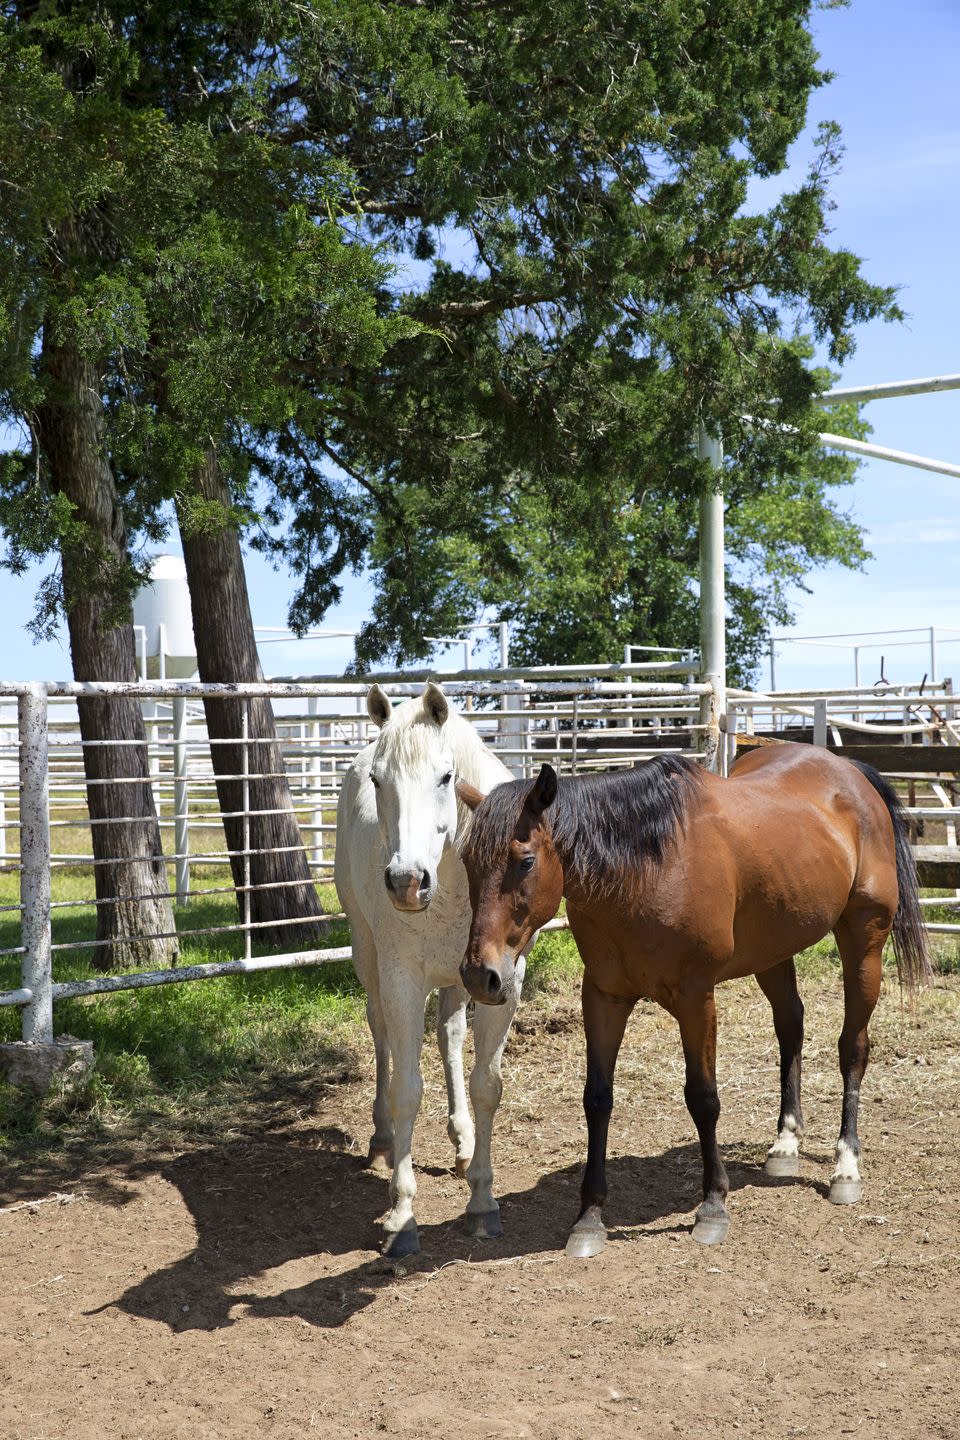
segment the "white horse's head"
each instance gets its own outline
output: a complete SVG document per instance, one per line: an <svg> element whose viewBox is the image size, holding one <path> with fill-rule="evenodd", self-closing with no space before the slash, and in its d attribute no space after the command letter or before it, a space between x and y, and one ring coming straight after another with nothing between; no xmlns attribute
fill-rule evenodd
<svg viewBox="0 0 960 1440"><path fill-rule="evenodd" d="M435 894L440 861L446 846L456 835L458 818L453 749L445 732L449 713L448 702L438 685L429 681L418 701L408 701L394 715L388 695L376 684L367 694L367 708L371 718L380 728L370 767L370 780L374 788L379 826L389 859L383 874L387 891L397 910L417 912L426 908Z"/></svg>

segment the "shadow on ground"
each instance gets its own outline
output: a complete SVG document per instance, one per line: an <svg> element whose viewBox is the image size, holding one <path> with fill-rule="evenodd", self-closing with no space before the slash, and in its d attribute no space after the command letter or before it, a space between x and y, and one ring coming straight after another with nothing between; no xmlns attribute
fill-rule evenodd
<svg viewBox="0 0 960 1440"><path fill-rule="evenodd" d="M132 1316L165 1324L175 1331L219 1329L242 1319L298 1316L311 1325L336 1328L370 1304L398 1279L396 1265L379 1255L379 1219L388 1200L385 1178L368 1170L362 1157L348 1151L342 1132L328 1129L310 1143L282 1136L233 1143L184 1155L159 1168L160 1176L178 1188L194 1222L198 1239L193 1252L135 1285L111 1303ZM467 1237L459 1221L420 1225L422 1256L403 1261L403 1272L416 1268L431 1271L456 1259L490 1260L561 1250L578 1208L580 1164L545 1174L531 1188L501 1196L504 1238L480 1243ZM699 1202L700 1148L692 1143L652 1157L616 1157L608 1165L611 1201L606 1211L612 1243L643 1243L634 1226L688 1232L693 1219L678 1221L678 1212ZM253 1293L243 1284L296 1260L353 1255L363 1254L361 1262L270 1296ZM759 1167L726 1155L732 1190L767 1183Z"/></svg>

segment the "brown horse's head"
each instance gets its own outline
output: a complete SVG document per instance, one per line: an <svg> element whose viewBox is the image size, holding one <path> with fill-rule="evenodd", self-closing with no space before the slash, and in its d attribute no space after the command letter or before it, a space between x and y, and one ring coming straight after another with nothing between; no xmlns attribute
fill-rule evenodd
<svg viewBox="0 0 960 1440"><path fill-rule="evenodd" d="M544 817L557 795L557 777L551 766L544 764L535 782L512 782L497 787L486 797L468 785L457 785L457 794L475 813L463 856L467 871L473 916L466 952L459 971L464 985L474 1000L487 1004L505 1003L513 989L515 964L537 930L557 912L563 893L563 871Z"/></svg>

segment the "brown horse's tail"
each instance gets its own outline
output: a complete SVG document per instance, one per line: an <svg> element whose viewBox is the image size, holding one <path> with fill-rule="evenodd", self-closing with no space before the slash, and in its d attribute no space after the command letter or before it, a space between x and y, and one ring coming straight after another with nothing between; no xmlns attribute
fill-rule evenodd
<svg viewBox="0 0 960 1440"><path fill-rule="evenodd" d="M890 814L894 832L896 867L899 892L899 902L892 928L893 947L901 984L911 990L930 979L932 974L918 896L918 885L915 860L901 811L901 801L892 785L870 765L859 761L853 761L883 800Z"/></svg>

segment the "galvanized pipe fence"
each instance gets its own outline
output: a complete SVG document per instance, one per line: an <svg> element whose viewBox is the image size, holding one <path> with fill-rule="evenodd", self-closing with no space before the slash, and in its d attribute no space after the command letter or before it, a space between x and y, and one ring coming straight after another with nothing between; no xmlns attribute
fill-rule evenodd
<svg viewBox="0 0 960 1440"><path fill-rule="evenodd" d="M365 714L366 685L335 678L216 686L187 682L0 684L0 959L18 957L21 984L0 993L0 1006L20 1006L25 1041L52 1040L54 1003L58 1000L259 970L305 966L350 959L350 947L321 948L324 932L338 915L259 922L252 918L255 891L300 883L286 879L257 886L250 876L258 821L275 810L250 808L251 783L264 776L250 758L259 741L249 733L249 701L267 696L274 704L282 765L309 870L319 884L332 884L336 802L344 769L376 732ZM551 667L534 671L478 672L443 678L444 690L516 776L532 776L545 759L567 774L636 764L665 751L715 757L723 770L734 754L736 734L753 735L764 727L786 738L813 723L813 743L825 744L832 728L926 744L960 744L957 711L949 681L932 686L820 693L729 691L725 715L713 718L710 685L691 679L691 666L652 664L633 666ZM140 939L211 944L241 952L208 962L79 978L54 978L64 961L90 953L99 944L93 932L97 907L130 903L131 896L94 896L95 867L122 863L121 856L93 856L89 787L96 784L151 785L168 880L161 897L177 907L177 929L147 931ZM142 701L146 740L86 744L137 745L145 752L147 779L87 780L76 705L79 699L122 695ZM317 947L255 956L258 930L286 925L317 926ZM946 823L948 844L955 844L959 811L941 777L931 776L928 802L908 806L907 813ZM206 734L203 700L234 699L240 708L240 739L216 740ZM405 673L379 679L394 699L420 693L423 678ZM211 756L216 745L230 745L242 758L238 772L216 775ZM217 781L240 783L240 810L223 814L218 801ZM229 847L223 819L240 821L242 841ZM139 812L101 823L143 825ZM114 941L120 967L124 939Z"/></svg>

